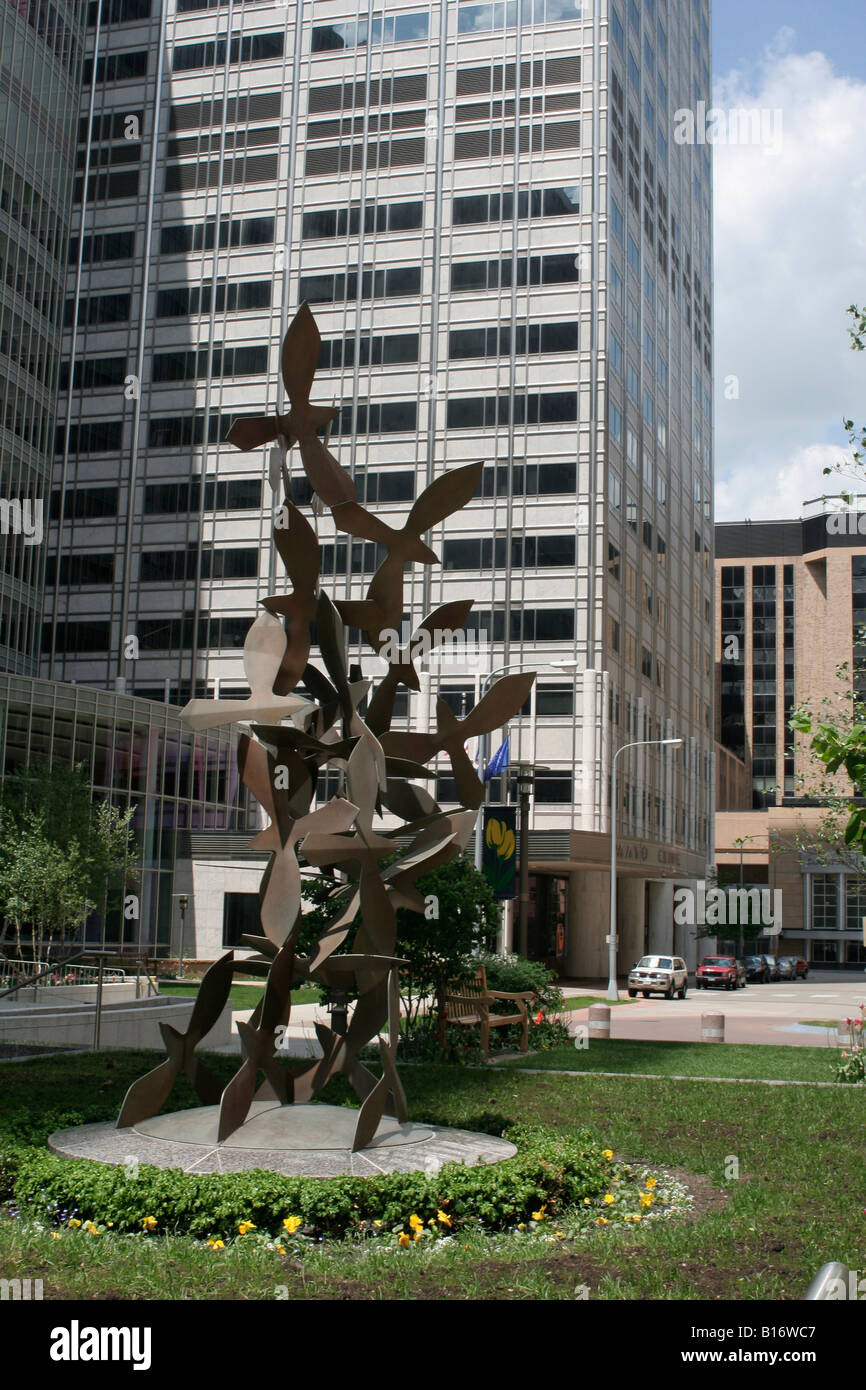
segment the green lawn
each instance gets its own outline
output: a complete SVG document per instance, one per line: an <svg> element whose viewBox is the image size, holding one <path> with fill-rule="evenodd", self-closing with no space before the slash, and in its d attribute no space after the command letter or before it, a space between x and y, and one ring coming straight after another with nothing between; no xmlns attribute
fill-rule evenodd
<svg viewBox="0 0 866 1390"><path fill-rule="evenodd" d="M675 1169L696 1195L693 1215L638 1227L598 1229L566 1242L470 1235L432 1248L384 1249L374 1244L324 1243L305 1249L299 1267L243 1240L217 1253L187 1238L86 1236L65 1231L57 1241L8 1214L0 1219L0 1269L4 1278L43 1278L46 1298L269 1299L282 1287L290 1300L568 1300L585 1283L592 1299L799 1300L813 1274L825 1261L840 1260L857 1270L866 1267L866 1148L860 1140L866 1118L866 1088L779 1088L592 1076L524 1075L503 1068L405 1067L403 1071L412 1119L494 1132L519 1119L562 1133L588 1124L619 1158ZM129 1081L156 1060L156 1054L111 1053L0 1065L0 1134L62 1109L65 1123L113 1117ZM756 1062L782 1050L799 1057L810 1049L704 1047L715 1059L740 1053ZM231 1059L213 1058L210 1063L228 1077ZM182 1089L171 1104L189 1103Z"/></svg>
<svg viewBox="0 0 866 1390"><path fill-rule="evenodd" d="M236 1012L255 1008L262 998L262 987L251 984L235 984L231 988L232 1009ZM200 981L188 982L159 980L159 993L176 996L193 996L197 993ZM292 991L291 997L292 1003L317 1003L321 998L321 991L314 985L304 985Z"/></svg>
<svg viewBox="0 0 866 1390"><path fill-rule="evenodd" d="M525 1067L572 1071L581 1073L612 1072L671 1076L745 1078L775 1080L835 1081L833 1064L838 1055L836 1047L819 1046L813 1047L769 1045L721 1044L618 1039L599 1040L589 1038L587 1047L580 1049L570 1045L503 1061L501 1067Z"/></svg>

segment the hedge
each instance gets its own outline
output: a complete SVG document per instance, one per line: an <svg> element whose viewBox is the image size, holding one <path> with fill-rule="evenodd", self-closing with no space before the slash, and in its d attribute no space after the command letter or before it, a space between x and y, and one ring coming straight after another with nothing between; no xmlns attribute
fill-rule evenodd
<svg viewBox="0 0 866 1390"><path fill-rule="evenodd" d="M132 1170L88 1160L67 1160L41 1150L9 1146L0 1152L0 1197L11 1198L18 1209L49 1225L64 1225L71 1218L113 1226L116 1232L140 1231L144 1217L155 1217L158 1232L200 1237L233 1235L241 1221L252 1221L258 1229L276 1228L285 1217L300 1217L306 1236L341 1237L363 1222L381 1221L386 1230L415 1213L425 1222L445 1210L453 1227L502 1231L531 1218L532 1211L544 1206L550 1216L605 1193L614 1167L588 1130L553 1139L542 1129L519 1125L505 1132L519 1150L517 1156L499 1163L472 1167L450 1163L433 1174L411 1172L369 1177L307 1178L281 1175L262 1169L226 1174L194 1174L142 1165Z"/></svg>

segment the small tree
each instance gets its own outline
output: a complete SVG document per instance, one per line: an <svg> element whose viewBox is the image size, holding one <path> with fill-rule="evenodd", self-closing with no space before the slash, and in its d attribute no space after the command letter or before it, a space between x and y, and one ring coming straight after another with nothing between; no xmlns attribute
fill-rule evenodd
<svg viewBox="0 0 866 1390"><path fill-rule="evenodd" d="M450 982L471 973L473 953L493 947L499 924L499 908L487 879L477 871L471 858L465 853L418 879L416 886L425 901L425 914L398 908L396 954L408 963L400 972L405 1033L410 1036L417 1027L419 1016L426 1005ZM303 877L303 897L309 906L303 914L296 944L300 954L308 954L325 925L337 915L338 907L328 899L341 882L326 874Z"/></svg>
<svg viewBox="0 0 866 1390"><path fill-rule="evenodd" d="M81 925L92 911L115 905L131 877L130 862L135 852L131 823L134 811L92 801L86 773L81 765L71 767L38 765L18 769L4 780L0 792L0 913L15 931L17 952L21 958L21 928L25 925L32 927L34 951L38 959L46 936L53 939Z"/></svg>
<svg viewBox="0 0 866 1390"><path fill-rule="evenodd" d="M464 853L416 881L418 890L425 899L425 915L400 908L397 913L398 932L396 953L408 962L401 973L401 992L407 1037L416 1030L421 1011L453 981L467 976L473 970L472 957L477 951L493 949L500 918L500 910L486 877L477 870L471 858Z"/></svg>

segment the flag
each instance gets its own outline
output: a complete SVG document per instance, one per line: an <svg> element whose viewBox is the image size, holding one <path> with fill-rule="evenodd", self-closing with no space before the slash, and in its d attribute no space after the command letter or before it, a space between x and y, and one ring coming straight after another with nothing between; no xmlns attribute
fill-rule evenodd
<svg viewBox="0 0 866 1390"><path fill-rule="evenodd" d="M509 740L508 736L489 760L484 780L487 781L494 777L498 776L509 764Z"/></svg>

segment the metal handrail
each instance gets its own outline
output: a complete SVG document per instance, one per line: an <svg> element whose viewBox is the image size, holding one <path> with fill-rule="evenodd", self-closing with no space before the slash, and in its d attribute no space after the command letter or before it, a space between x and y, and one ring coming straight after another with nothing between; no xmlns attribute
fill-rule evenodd
<svg viewBox="0 0 866 1390"><path fill-rule="evenodd" d="M63 968L72 961L79 960L89 952L81 951L71 955L60 961L52 963L34 975L18 982L12 987L0 992L0 999L4 998L36 983L46 975L51 974L59 968Z"/></svg>

